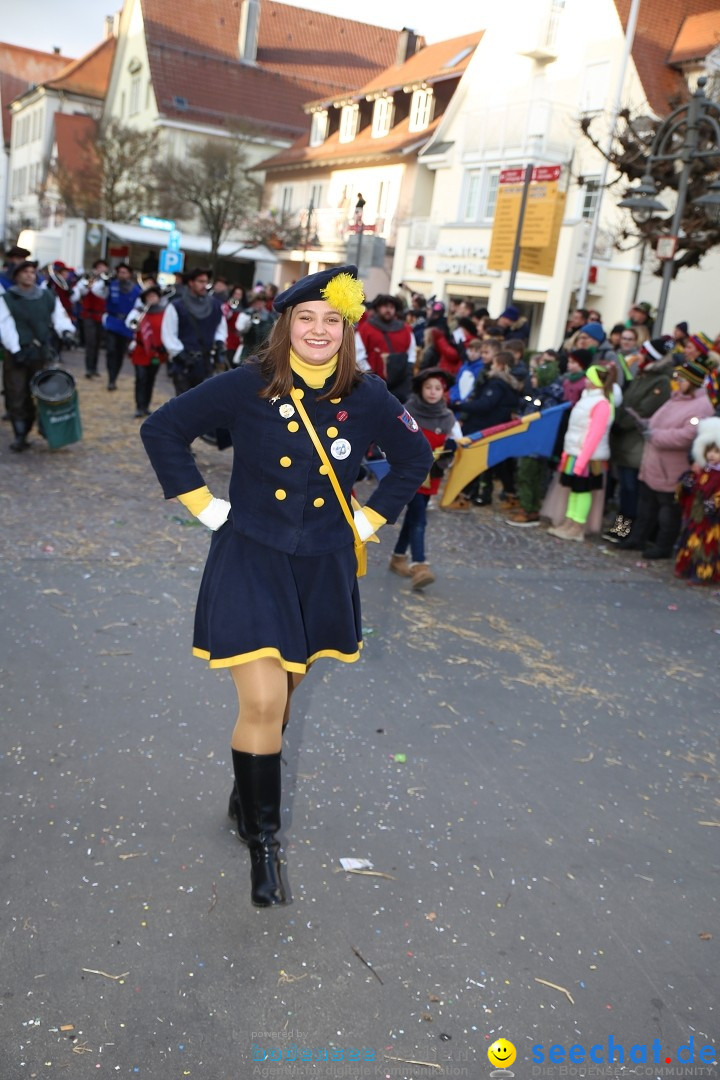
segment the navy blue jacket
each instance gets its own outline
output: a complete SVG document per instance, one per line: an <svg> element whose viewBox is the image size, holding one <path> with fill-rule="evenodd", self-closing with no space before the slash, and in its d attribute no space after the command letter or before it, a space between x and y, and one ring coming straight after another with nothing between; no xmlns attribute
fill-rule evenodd
<svg viewBox="0 0 720 1080"><path fill-rule="evenodd" d="M503 378L492 376L487 380L479 391L477 397L466 398L459 406L457 411L465 434L470 434L489 427L508 422L519 406L520 394Z"/></svg>
<svg viewBox="0 0 720 1080"><path fill-rule="evenodd" d="M299 555L324 555L352 542L352 534L318 455L289 395L270 401L257 395L264 385L259 366L254 360L168 401L143 424L140 434L167 499L195 490L205 484L189 448L191 442L202 433L219 427L229 429L235 453L229 488L232 527L241 534L277 550ZM293 384L303 392L303 404L332 464L348 504L365 451L373 441L383 449L391 468L367 500L367 505L393 523L424 480L432 464L432 450L417 425L379 377L367 374L346 398L318 401L321 390L312 390L295 374Z"/></svg>

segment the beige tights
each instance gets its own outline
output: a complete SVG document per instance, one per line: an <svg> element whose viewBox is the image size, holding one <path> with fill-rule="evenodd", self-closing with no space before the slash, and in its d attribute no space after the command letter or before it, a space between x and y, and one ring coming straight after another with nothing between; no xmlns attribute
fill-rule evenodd
<svg viewBox="0 0 720 1080"><path fill-rule="evenodd" d="M289 720L291 699L293 691L305 675L285 671L277 659L268 657L234 666L230 669L238 697L238 715L231 741L232 748L247 753L266 755L281 751L283 725Z"/></svg>

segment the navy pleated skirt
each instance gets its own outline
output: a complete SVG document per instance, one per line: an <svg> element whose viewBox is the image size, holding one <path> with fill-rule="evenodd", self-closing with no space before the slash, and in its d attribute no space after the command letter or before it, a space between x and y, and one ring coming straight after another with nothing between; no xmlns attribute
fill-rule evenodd
<svg viewBox="0 0 720 1080"><path fill-rule="evenodd" d="M358 659L362 641L360 603L356 572L357 563L352 543L332 553L320 556L297 556L277 551L237 533L229 522L213 534L197 602L194 631L193 654L208 661L211 668L229 667L264 657L276 657L286 671L302 673L319 657L331 657L348 663Z"/></svg>

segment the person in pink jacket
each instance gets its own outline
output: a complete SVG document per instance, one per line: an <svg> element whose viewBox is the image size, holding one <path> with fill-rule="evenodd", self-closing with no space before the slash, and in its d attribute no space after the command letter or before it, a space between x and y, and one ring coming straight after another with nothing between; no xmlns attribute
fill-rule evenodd
<svg viewBox="0 0 720 1080"><path fill-rule="evenodd" d="M678 388L665 403L647 420L636 418L646 440L639 473L639 499L637 516L629 536L615 546L621 549L641 549L646 559L671 559L681 524L681 509L676 499L676 486L680 477L688 469L688 455L696 435L699 420L712 415L713 409L703 385L709 369L703 357L691 360L686 359L674 372Z"/></svg>

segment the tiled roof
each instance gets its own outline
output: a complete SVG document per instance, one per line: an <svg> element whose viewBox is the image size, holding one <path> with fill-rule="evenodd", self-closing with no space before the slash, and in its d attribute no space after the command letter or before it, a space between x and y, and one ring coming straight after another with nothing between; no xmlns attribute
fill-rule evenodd
<svg viewBox="0 0 720 1080"><path fill-rule="evenodd" d="M669 112L671 99L686 92L685 84L681 75L669 66L669 58L680 29L687 17L703 14L717 8L717 0L654 0L640 5L638 21L632 53L649 104L659 116ZM623 28L627 25L631 0L614 0Z"/></svg>
<svg viewBox="0 0 720 1080"><path fill-rule="evenodd" d="M319 146L311 147L309 143L309 129L289 148L272 157L263 167L269 170L314 166L323 167L359 161L371 161L404 154L411 148L421 146L426 143L436 128L440 118L438 113L430 126L419 132L409 132L409 117L396 123L388 134L379 138L372 138L372 124L367 124L350 143L341 143L337 130ZM460 79L484 33L479 31L422 48L402 64L389 66L348 97L360 100L382 90L390 92L418 83L432 83L451 78ZM321 99L312 103L330 105L332 100Z"/></svg>
<svg viewBox="0 0 720 1080"><path fill-rule="evenodd" d="M103 99L107 90L116 41L112 36L107 38L78 60L72 62L55 77L47 81L45 85L50 88L97 98Z"/></svg>
<svg viewBox="0 0 720 1080"><path fill-rule="evenodd" d="M428 127L419 132L409 132L409 118L405 117L385 137L372 138L372 127L369 123L351 142L341 143L337 131L317 147L309 147L307 132L292 146L262 163L262 168L268 172L298 168L316 167L323 168L361 162L386 161L394 157L402 155L414 147L418 148L427 142L435 130L441 117L437 116Z"/></svg>
<svg viewBox="0 0 720 1080"><path fill-rule="evenodd" d="M58 112L54 114L55 134L58 164L69 172L80 174L86 169L89 161L93 158L92 149L92 141L97 129L97 121L92 117L76 114L65 114Z"/></svg>
<svg viewBox="0 0 720 1080"><path fill-rule="evenodd" d="M696 60L706 57L720 42L720 7L716 7L712 10L701 14L691 15L685 18L668 59L669 64L677 64L692 60Z"/></svg>
<svg viewBox="0 0 720 1080"><path fill-rule="evenodd" d="M399 32L265 0L261 0L257 61L253 66L239 61L238 43L241 3L237 0L214 0L210 6L192 0L179 0L171 5L165 0L141 0L153 85L161 115L203 123L228 126L244 120L267 127L271 132L292 138L307 126L301 104L315 97L355 89L387 66L395 57Z"/></svg>
<svg viewBox="0 0 720 1080"><path fill-rule="evenodd" d="M426 46L418 51L401 65L388 68L362 87L358 94L365 95L384 90L392 91L407 85L425 82L431 84L442 79L457 77L463 73L483 35L483 30L464 35Z"/></svg>
<svg viewBox="0 0 720 1080"><path fill-rule="evenodd" d="M50 54L6 43L0 42L0 103L1 107L3 138L6 145L10 142L12 115L7 107L11 101L26 91L30 86L43 83L56 75L71 62L70 58L55 54Z"/></svg>

